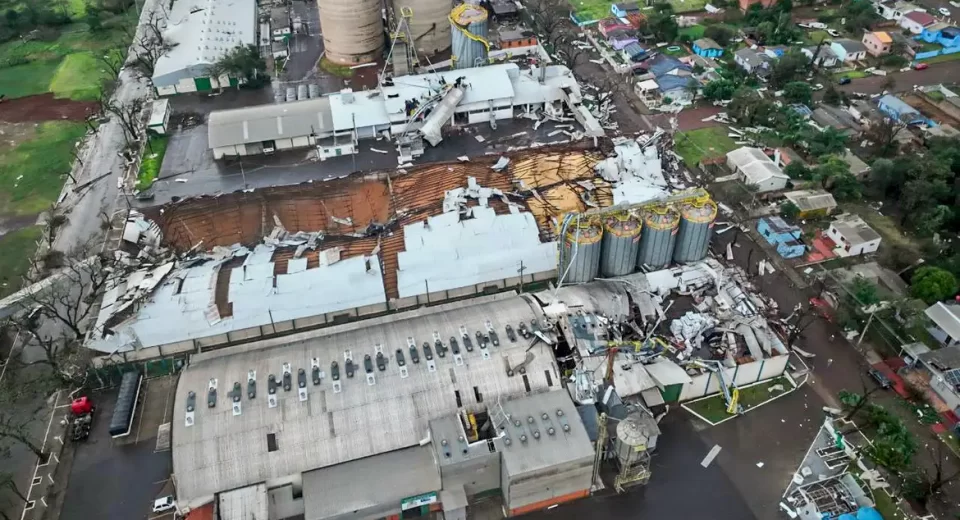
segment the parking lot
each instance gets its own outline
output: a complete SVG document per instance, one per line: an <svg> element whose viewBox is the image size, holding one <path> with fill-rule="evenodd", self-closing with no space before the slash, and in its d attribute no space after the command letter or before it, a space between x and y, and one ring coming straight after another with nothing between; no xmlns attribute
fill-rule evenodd
<svg viewBox="0 0 960 520"><path fill-rule="evenodd" d="M157 451L157 433L160 425L170 420L176 380L175 375L145 381L133 427L129 436L118 440L112 439L107 431L116 398L116 389L91 395L99 409L90 437L84 442L77 445L61 516L62 520L172 518L171 515L155 516L151 511L153 500L173 491L169 479L172 470L169 449Z"/></svg>

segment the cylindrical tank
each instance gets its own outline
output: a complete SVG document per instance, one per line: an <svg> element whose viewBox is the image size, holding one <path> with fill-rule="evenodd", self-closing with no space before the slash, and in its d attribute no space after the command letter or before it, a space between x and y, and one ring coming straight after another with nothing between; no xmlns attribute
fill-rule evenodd
<svg viewBox="0 0 960 520"><path fill-rule="evenodd" d="M616 429L616 436L615 451L621 466L630 466L646 455L647 450L655 447L657 433L649 427L641 412L635 412L619 422Z"/></svg>
<svg viewBox="0 0 960 520"><path fill-rule="evenodd" d="M308 99L308 88L306 84L302 84L297 87L297 100L303 100Z"/></svg>
<svg viewBox="0 0 960 520"><path fill-rule="evenodd" d="M486 62L488 41L487 43L488 13L484 8L473 4L465 3L457 6L450 12L449 23L452 29L452 56L453 64L455 69L471 68Z"/></svg>
<svg viewBox="0 0 960 520"><path fill-rule="evenodd" d="M707 255L715 219L717 214L717 205L711 199L683 202L680 206L680 220L673 257L675 262L679 263L696 262L704 259Z"/></svg>
<svg viewBox="0 0 960 520"><path fill-rule="evenodd" d="M286 101L289 102L296 101L296 88L292 87L287 87L286 90Z"/></svg>
<svg viewBox="0 0 960 520"><path fill-rule="evenodd" d="M579 221L575 220L568 225L566 232L561 242L563 263L560 267L559 275L563 277L562 283L583 283L592 281L598 275L601 255L601 241L603 230L598 220L592 219L583 219Z"/></svg>
<svg viewBox="0 0 960 520"><path fill-rule="evenodd" d="M644 230L641 237L637 264L639 268L644 265L658 269L669 265L672 257L678 231L679 215L675 209L666 205L657 205L647 209L644 213L643 226Z"/></svg>
<svg viewBox="0 0 960 520"><path fill-rule="evenodd" d="M312 99L320 97L320 89L319 85L315 84L308 84L308 95L310 99Z"/></svg>
<svg viewBox="0 0 960 520"><path fill-rule="evenodd" d="M393 0L394 12L399 15L404 7L410 8L412 15L408 22L411 35L416 43L415 47L418 54L421 58L431 56L450 47L451 39L450 33L451 29L448 19L452 3L450 0Z"/></svg>
<svg viewBox="0 0 960 520"><path fill-rule="evenodd" d="M325 58L337 64L350 65L372 62L381 58L384 46L384 37L381 0L318 0L319 14L325 50L324 54Z"/></svg>
<svg viewBox="0 0 960 520"><path fill-rule="evenodd" d="M613 277L626 275L631 273L636 269L637 257L639 250L639 243L641 236L641 221L636 217L625 211L605 216L603 223L604 229L602 240L601 272L604 277Z"/></svg>

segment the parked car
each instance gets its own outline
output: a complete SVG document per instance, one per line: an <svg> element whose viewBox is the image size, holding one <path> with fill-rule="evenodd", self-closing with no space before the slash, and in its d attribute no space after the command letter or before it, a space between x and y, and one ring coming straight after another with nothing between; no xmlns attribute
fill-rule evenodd
<svg viewBox="0 0 960 520"><path fill-rule="evenodd" d="M919 62L921 63L917 63L913 66L914 70L920 71L921 70L925 70L930 67L928 63Z"/></svg>
<svg viewBox="0 0 960 520"><path fill-rule="evenodd" d="M821 83L816 83L811 87L813 91L819 91L823 89L824 89L824 85L820 84Z"/></svg>
<svg viewBox="0 0 960 520"><path fill-rule="evenodd" d="M173 495L169 495L155 500L153 507L153 513L161 513L173 510L176 506Z"/></svg>
<svg viewBox="0 0 960 520"><path fill-rule="evenodd" d="M951 14L950 10L944 7L939 7L938 10L939 14L940 14L945 17L949 17L952 15Z"/></svg>
<svg viewBox="0 0 960 520"><path fill-rule="evenodd" d="M835 37L840 37L841 33L835 29L827 28L826 31L830 36Z"/></svg>
<svg viewBox="0 0 960 520"><path fill-rule="evenodd" d="M880 371L876 369L870 369L869 374L879 385L882 389L887 389L891 388L892 384L891 380L884 374Z"/></svg>
<svg viewBox="0 0 960 520"><path fill-rule="evenodd" d="M851 78L844 76L839 79L838 82L839 85L846 85L851 83Z"/></svg>

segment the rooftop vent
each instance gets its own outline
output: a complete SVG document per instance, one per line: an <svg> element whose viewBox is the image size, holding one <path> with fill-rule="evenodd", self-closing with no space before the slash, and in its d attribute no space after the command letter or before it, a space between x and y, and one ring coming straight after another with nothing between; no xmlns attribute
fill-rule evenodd
<svg viewBox="0 0 960 520"><path fill-rule="evenodd" d="M386 359L382 352L378 352L375 359L377 367L380 372L385 371L386 367Z"/></svg>
<svg viewBox="0 0 960 520"><path fill-rule="evenodd" d="M319 358L311 358L311 370L312 382L314 386L320 385L324 376L324 375L320 368L320 362Z"/></svg>
<svg viewBox="0 0 960 520"><path fill-rule="evenodd" d="M516 342L517 338L513 328L508 324L505 328L508 339L512 342Z"/></svg>
<svg viewBox="0 0 960 520"><path fill-rule="evenodd" d="M436 372L436 366L433 355L430 345L425 341L423 345L424 356L427 362L428 370L430 372Z"/></svg>
<svg viewBox="0 0 960 520"><path fill-rule="evenodd" d="M467 352L472 352L474 347L469 335L468 331L465 326L460 326L460 332L464 347Z"/></svg>
<svg viewBox="0 0 960 520"><path fill-rule="evenodd" d="M340 379L339 364L334 360L331 364L331 378L333 382L333 387L334 393L340 393L342 388Z"/></svg>
<svg viewBox="0 0 960 520"><path fill-rule="evenodd" d="M345 371L348 378L353 378L356 368L356 367L350 358L345 361Z"/></svg>
<svg viewBox="0 0 960 520"><path fill-rule="evenodd" d="M418 364L420 359L418 350L417 349L415 341L412 337L407 337L408 348L410 353L411 359L414 364Z"/></svg>
<svg viewBox="0 0 960 520"><path fill-rule="evenodd" d="M529 339L531 335L527 326L526 323L521 322L518 327L519 332L521 336L525 339Z"/></svg>
<svg viewBox="0 0 960 520"><path fill-rule="evenodd" d="M216 378L210 378L208 385L208 401L207 399L208 408L213 408L216 406L217 398L217 392L218 382Z"/></svg>
<svg viewBox="0 0 960 520"><path fill-rule="evenodd" d="M192 391L188 392L185 415L185 426L188 427L193 426L195 418L196 394Z"/></svg>
<svg viewBox="0 0 960 520"><path fill-rule="evenodd" d="M373 371L373 363L370 355L368 354L364 356L364 368L366 375L366 380L368 385L371 386L376 384L376 380Z"/></svg>
<svg viewBox="0 0 960 520"><path fill-rule="evenodd" d="M308 400L307 383L306 374L304 369L300 368L297 375L298 377L298 395L299 401L304 402Z"/></svg>
<svg viewBox="0 0 960 520"><path fill-rule="evenodd" d="M257 371L253 370L248 371L247 386L247 394L249 399L254 399L256 396L256 372Z"/></svg>
<svg viewBox="0 0 960 520"><path fill-rule="evenodd" d="M268 376L268 408L274 408L278 406L278 401L276 393L277 391L277 384L276 377L272 374Z"/></svg>
<svg viewBox="0 0 960 520"><path fill-rule="evenodd" d="M290 363L285 363L282 365L283 383L283 387L285 391L290 391L292 387L292 380L291 367Z"/></svg>
<svg viewBox="0 0 960 520"><path fill-rule="evenodd" d="M241 415L241 402L243 393L241 386L239 382L235 382L233 388L231 392L232 404L232 412L235 417Z"/></svg>
<svg viewBox="0 0 960 520"><path fill-rule="evenodd" d="M403 350L398 348L395 352L395 355L399 369L400 377L403 379L408 378L409 374L404 355Z"/></svg>

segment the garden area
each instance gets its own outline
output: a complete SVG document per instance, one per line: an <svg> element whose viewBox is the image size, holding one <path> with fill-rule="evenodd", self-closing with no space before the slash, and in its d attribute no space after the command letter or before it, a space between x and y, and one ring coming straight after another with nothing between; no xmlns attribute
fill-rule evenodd
<svg viewBox="0 0 960 520"><path fill-rule="evenodd" d="M681 156L688 167L693 167L699 164L702 160L722 156L737 148L735 141L727 135L726 127L708 127L691 131L678 133L675 139L676 153Z"/></svg>
<svg viewBox="0 0 960 520"><path fill-rule="evenodd" d="M168 142L168 136L152 135L149 138L140 167L136 187L139 192L148 189L158 177L167 146Z"/></svg>
<svg viewBox="0 0 960 520"><path fill-rule="evenodd" d="M42 228L38 226L29 226L0 236L0 299L5 297L19 290L21 277L29 268L30 264L29 259L34 253L36 249L36 244L42 233Z"/></svg>
<svg viewBox="0 0 960 520"><path fill-rule="evenodd" d="M618 2L615 0L567 0L572 7L575 17L583 23L598 21L608 17L612 16L611 6ZM708 0L667 0L673 6L675 13L681 13L702 11ZM647 4L643 1L640 1L641 10Z"/></svg>
<svg viewBox="0 0 960 520"><path fill-rule="evenodd" d="M794 389L794 385L785 377L779 377L768 381L739 389L739 403L745 412L769 400L784 394ZM684 406L712 423L716 423L733 416L727 412L727 405L722 394L717 395L689 403Z"/></svg>
<svg viewBox="0 0 960 520"><path fill-rule="evenodd" d="M69 172L72 164L75 144L87 131L86 124L78 122L50 121L21 128L20 141L15 146L0 149L0 217L13 216L35 215L47 210L60 194L65 175Z"/></svg>

